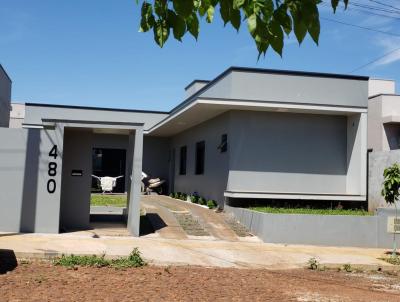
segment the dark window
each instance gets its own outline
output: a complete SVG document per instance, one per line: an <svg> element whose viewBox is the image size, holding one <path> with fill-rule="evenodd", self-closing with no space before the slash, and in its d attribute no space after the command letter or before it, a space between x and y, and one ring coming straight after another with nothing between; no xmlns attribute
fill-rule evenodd
<svg viewBox="0 0 400 302"><path fill-rule="evenodd" d="M220 146L219 144L218 148L220 151L222 153L227 151L227 143L228 145L227 138L227 134L222 134L221 139Z"/></svg>
<svg viewBox="0 0 400 302"><path fill-rule="evenodd" d="M186 171L187 153L187 148L186 146L182 146L180 149L180 159L179 174L182 175L186 175Z"/></svg>
<svg viewBox="0 0 400 302"><path fill-rule="evenodd" d="M196 159L195 166L195 174L200 175L200 174L204 174L205 154L205 142L203 141L196 143L196 152L195 161Z"/></svg>

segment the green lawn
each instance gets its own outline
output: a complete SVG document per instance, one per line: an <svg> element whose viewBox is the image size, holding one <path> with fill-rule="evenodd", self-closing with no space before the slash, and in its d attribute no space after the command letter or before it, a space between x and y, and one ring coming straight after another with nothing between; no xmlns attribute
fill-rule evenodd
<svg viewBox="0 0 400 302"><path fill-rule="evenodd" d="M109 206L122 207L126 207L127 203L127 196L125 195L110 195L92 194L91 197L91 206Z"/></svg>
<svg viewBox="0 0 400 302"><path fill-rule="evenodd" d="M346 215L367 216L371 216L374 214L367 211L358 209L352 209L348 210L340 209L342 210L336 209L321 209L299 208L285 208L265 207L252 207L248 209L260 212L278 214L301 214L324 215Z"/></svg>

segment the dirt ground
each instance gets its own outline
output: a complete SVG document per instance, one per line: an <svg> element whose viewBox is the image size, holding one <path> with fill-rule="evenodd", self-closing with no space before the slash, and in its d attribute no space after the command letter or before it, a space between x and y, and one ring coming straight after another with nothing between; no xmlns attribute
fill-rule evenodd
<svg viewBox="0 0 400 302"><path fill-rule="evenodd" d="M384 273L350 273L331 271L313 271L305 269L280 271L262 270L189 267L161 267L149 266L141 268L121 270L110 268L82 268L70 269L63 267L56 267L48 262L35 262L33 263L19 264L14 270L0 276L0 301L211 301L381 301L400 301L400 275Z"/></svg>

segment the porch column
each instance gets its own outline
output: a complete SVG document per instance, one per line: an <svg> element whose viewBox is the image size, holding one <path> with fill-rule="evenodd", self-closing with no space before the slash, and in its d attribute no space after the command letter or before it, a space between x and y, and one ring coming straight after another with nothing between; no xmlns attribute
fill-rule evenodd
<svg viewBox="0 0 400 302"><path fill-rule="evenodd" d="M140 196L142 164L143 142L143 128L141 127L135 130L135 132L130 134L129 141L130 144L133 144L133 153L132 168L130 177L131 179L129 192L128 209L128 217L127 224L128 230L132 236L139 236L140 216Z"/></svg>

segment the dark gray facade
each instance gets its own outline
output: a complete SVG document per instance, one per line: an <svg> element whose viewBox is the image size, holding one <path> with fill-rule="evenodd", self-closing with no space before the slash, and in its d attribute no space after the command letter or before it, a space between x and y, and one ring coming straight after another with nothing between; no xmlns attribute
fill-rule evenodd
<svg viewBox="0 0 400 302"><path fill-rule="evenodd" d="M12 83L10 78L9 77L6 72L0 64L0 127L8 127L9 125L10 114L11 106L11 87Z"/></svg>

